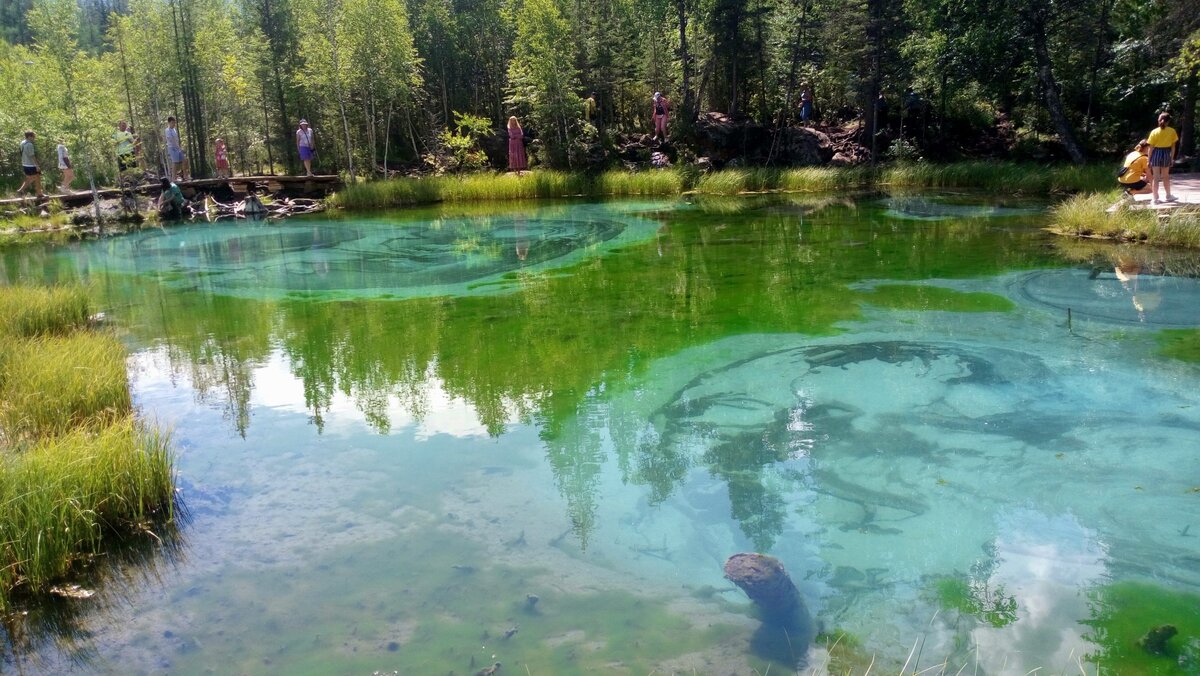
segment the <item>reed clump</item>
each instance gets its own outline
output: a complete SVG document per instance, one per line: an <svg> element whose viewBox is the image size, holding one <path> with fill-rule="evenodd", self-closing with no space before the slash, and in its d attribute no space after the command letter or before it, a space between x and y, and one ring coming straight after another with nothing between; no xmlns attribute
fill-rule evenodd
<svg viewBox="0 0 1200 676"><path fill-rule="evenodd" d="M38 287L17 286L13 287L0 287L0 337L26 337L63 334L85 326L90 315L87 291L81 287Z"/></svg>
<svg viewBox="0 0 1200 676"><path fill-rule="evenodd" d="M130 413L131 403L123 347L112 335L84 331L66 336L48 336L16 341L9 345L0 360L0 428L10 441L59 435L79 426L97 423L102 424L121 419Z"/></svg>
<svg viewBox="0 0 1200 676"><path fill-rule="evenodd" d="M1110 214L1107 210L1122 196L1119 190L1075 195L1052 208L1050 231L1060 235L1193 248L1200 247L1200 208L1190 206L1178 207L1168 210L1135 209L1125 202Z"/></svg>
<svg viewBox="0 0 1200 676"><path fill-rule="evenodd" d="M78 565L97 556L111 540L149 531L151 524L171 523L174 512L173 460L168 437L133 419L124 349L114 336L88 329L90 306L84 288L0 287L0 613L11 609L16 595L40 593L72 574Z"/></svg>
<svg viewBox="0 0 1200 676"><path fill-rule="evenodd" d="M84 562L100 552L107 538L150 529L152 523L173 517L174 490L171 453L168 438L127 417L104 426L85 426L55 438L43 439L22 450L0 452L0 544L0 611L8 607L15 591L35 592L67 577L78 563Z"/></svg>

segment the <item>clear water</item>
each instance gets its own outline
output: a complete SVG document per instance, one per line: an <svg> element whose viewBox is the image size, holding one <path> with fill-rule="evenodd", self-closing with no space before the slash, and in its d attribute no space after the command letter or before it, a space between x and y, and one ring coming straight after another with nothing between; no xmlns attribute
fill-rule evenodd
<svg viewBox="0 0 1200 676"><path fill-rule="evenodd" d="M504 673L773 673L872 672L967 666L967 673L1200 673L1200 367L1163 349L1171 340L1193 345L1200 322L1200 262L1185 254L1056 243L1041 232L1042 206L958 194L452 208L270 224L196 225L59 248L4 251L2 275L10 281L87 279L129 345L137 403L146 415L174 428L183 498L192 513L175 550L108 567L95 600L33 609L7 658L35 671L94 673L472 673L499 661ZM721 578L723 561L739 551L765 551L781 559L802 591L820 637L780 637L763 628L743 594ZM1164 655L1148 654L1135 641L1163 623L1178 628Z"/></svg>

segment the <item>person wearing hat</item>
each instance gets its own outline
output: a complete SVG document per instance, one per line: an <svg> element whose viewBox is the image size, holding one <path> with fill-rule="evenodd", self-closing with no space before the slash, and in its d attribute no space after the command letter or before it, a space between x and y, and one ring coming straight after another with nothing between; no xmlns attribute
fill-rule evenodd
<svg viewBox="0 0 1200 676"><path fill-rule="evenodd" d="M315 155L314 131L309 126L306 119L299 120L299 127L296 132L296 143L300 158L304 165L307 176L313 176L312 167L312 161Z"/></svg>
<svg viewBox="0 0 1200 676"><path fill-rule="evenodd" d="M667 138L667 123L670 110L670 101L659 92L655 92L653 96L652 118L654 126L654 131L653 138L666 142Z"/></svg>

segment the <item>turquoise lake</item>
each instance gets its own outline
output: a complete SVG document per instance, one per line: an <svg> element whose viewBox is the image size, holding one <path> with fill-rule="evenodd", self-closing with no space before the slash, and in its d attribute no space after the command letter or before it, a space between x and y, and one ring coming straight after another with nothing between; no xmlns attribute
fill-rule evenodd
<svg viewBox="0 0 1200 676"><path fill-rule="evenodd" d="M95 598L35 607L5 631L4 667L31 673L180 674L472 674L499 661L503 674L575 674L951 673L1200 674L1200 254L1058 240L1045 233L1046 203L968 194L911 194L469 205L255 223L199 223L88 242L0 251L0 278L8 283L85 281L110 326L129 346L134 399L143 416L173 430L185 520L170 546L115 559L94 573ZM807 636L781 636L762 623L745 595L721 577L725 558L743 551L767 552L785 564L813 617ZM1151 654L1136 641L1164 623L1178 628L1163 654Z"/></svg>

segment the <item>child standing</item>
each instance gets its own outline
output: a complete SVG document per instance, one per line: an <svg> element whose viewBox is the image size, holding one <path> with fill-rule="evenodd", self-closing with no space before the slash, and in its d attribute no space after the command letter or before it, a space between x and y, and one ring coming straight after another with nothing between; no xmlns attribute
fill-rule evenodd
<svg viewBox="0 0 1200 676"><path fill-rule="evenodd" d="M42 189L40 165L37 159L34 141L36 134L31 130L26 130L24 134L24 140L20 145L20 153L24 179L22 184L17 191L18 195L23 194L28 186L35 189L37 197L41 198L45 195Z"/></svg>
<svg viewBox="0 0 1200 676"><path fill-rule="evenodd" d="M221 138L217 138L215 142L216 178L228 178L231 176L229 163L227 155L227 149L225 141Z"/></svg>

